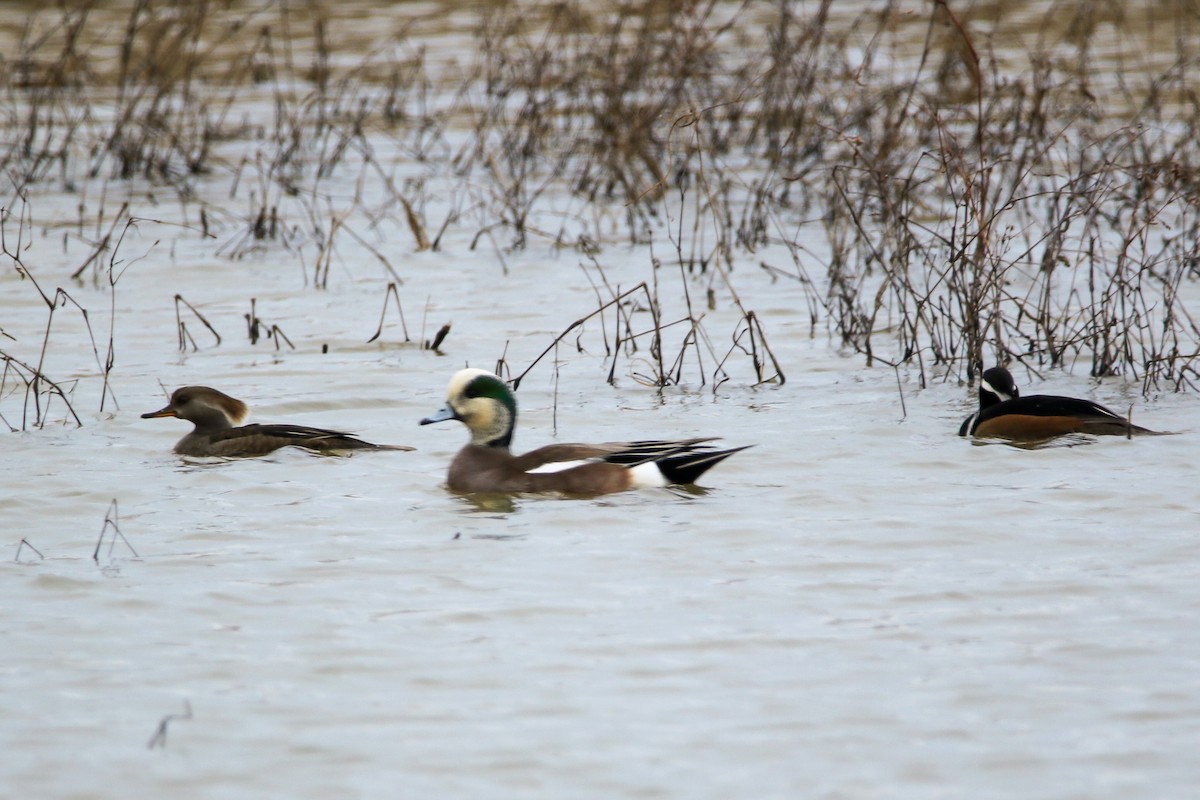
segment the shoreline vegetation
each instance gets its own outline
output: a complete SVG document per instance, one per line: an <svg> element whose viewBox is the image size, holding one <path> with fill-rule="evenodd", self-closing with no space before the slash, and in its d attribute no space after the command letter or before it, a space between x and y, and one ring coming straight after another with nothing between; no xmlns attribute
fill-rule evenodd
<svg viewBox="0 0 1200 800"><path fill-rule="evenodd" d="M399 255L440 248L446 235L492 250L506 272L505 254L535 248L576 251L596 299L610 383L622 353L652 366L636 379L652 385L784 382L786 368L771 350L770 328L735 284L793 282L802 287L809 330L871 365L908 369L920 381L974 379L989 365L1016 361L1035 371L1086 364L1091 377L1121 376L1149 392L1197 390L1200 328L1184 302L1200 277L1200 95L1192 77L1200 70L1200 11L1182 0L1134 9L1070 2L872 4L861 13L832 2L503 3L411 19L396 5L378 22L369 4L138 1L116 8L91 1L22 13L20 27L0 27L3 196L3 266L30 280L29 303L47 306L46 328L37 347L0 330L0 397L24 393L22 418L3 417L12 430L45 424L58 398L78 424L65 381L44 373L55 313L81 315L105 403L116 343L93 329L83 306L29 261L35 229L60 227L81 255L69 278L108 287L114 314L119 278L139 254L120 251L129 227L154 221L202 239L231 263L269 248L304 253L306 286L328 287L331 253L344 241L366 249L378 263L402 322ZM649 247L642 283L618 288L605 275L606 248ZM179 289L175 299L180 350L221 337ZM711 330L705 314L717 294L738 310L735 330ZM327 197L334 183L362 187L348 206ZM511 366L501 363L518 382L535 364ZM546 354L588 317L565 325ZM253 340L260 326L252 305L247 320ZM278 348L287 335L263 324ZM162 207L136 202L149 190Z"/></svg>

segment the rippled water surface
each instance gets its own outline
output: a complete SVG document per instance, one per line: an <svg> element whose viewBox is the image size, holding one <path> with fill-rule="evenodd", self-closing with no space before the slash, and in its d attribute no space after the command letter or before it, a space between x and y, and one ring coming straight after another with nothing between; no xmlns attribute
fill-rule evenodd
<svg viewBox="0 0 1200 800"><path fill-rule="evenodd" d="M311 288L311 266L280 250L230 262L197 235L141 225L124 252L140 253L112 294L104 281L69 281L79 254L39 227L26 262L48 292L61 284L88 314L102 360L112 319L115 363L103 410L92 345L80 313L56 310L46 372L71 379L80 427L60 408L45 428L4 433L0 583L0 796L16 798L169 797L1108 798L1190 798L1200 783L1195 750L1200 737L1200 499L1195 464L1200 405L1193 395L1141 396L1136 386L1088 383L1086 369L1016 377L1030 391L1088 396L1174 435L1027 450L966 442L954 434L976 401L954 380L921 389L912 376L841 355L809 330L803 289L747 267L734 276L743 302L758 311L788 381L754 388L743 370L716 391L697 382L661 394L635 380L648 365L622 355L611 387L599 322L570 337L521 383L517 450L547 442L710 435L753 447L716 467L697 491L651 490L588 500L527 497L484 503L449 494L440 483L466 432L455 423L419 428L416 421L440 406L448 376L464 365L491 367L502 354L519 371L597 301L577 253L512 252L504 263L463 235L431 253L394 248L411 339L453 323L441 354L405 342L393 307L380 340L372 342L389 278L367 253L335 259L327 291ZM138 417L163 405L165 387L209 383L249 402L253 419L347 428L370 440L418 448L325 458L294 451L234 462L185 462L169 452L187 424ZM48 313L29 283L7 267L0 275L0 325L36 355ZM614 286L645 279L646 252L608 248L601 259ZM179 352L175 294L200 307L222 342L183 312L199 348ZM295 345L248 341L244 319L253 296L257 313ZM718 282L706 330L724 336L739 316ZM20 429L20 403L8 396L3 414ZM691 277L692 291L703 298L710 276Z"/></svg>

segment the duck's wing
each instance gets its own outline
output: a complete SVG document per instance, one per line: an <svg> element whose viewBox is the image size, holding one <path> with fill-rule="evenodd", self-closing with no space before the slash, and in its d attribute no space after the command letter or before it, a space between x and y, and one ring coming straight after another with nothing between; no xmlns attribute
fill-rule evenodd
<svg viewBox="0 0 1200 800"><path fill-rule="evenodd" d="M214 432L208 435L208 446L214 456L259 455L268 453L285 446L297 446L321 452L329 451L363 449L412 449L407 447L378 445L356 438L346 432L300 425L282 424L254 424Z"/></svg>
<svg viewBox="0 0 1200 800"><path fill-rule="evenodd" d="M564 443L546 446L520 456L512 456L506 449L467 444L451 464L447 482L452 490L466 492L555 492L578 495L598 495L634 488L692 483L708 469L744 447L719 450L708 444L713 439L698 438L685 440L664 440L595 444Z"/></svg>
<svg viewBox="0 0 1200 800"><path fill-rule="evenodd" d="M643 442L608 453L598 458L564 462L554 462L524 473L525 477L540 488L582 494L599 494L631 488L643 488L693 484L707 470L748 446L724 449L716 449L701 440L680 442Z"/></svg>
<svg viewBox="0 0 1200 800"><path fill-rule="evenodd" d="M1006 420L1013 420L1014 426L1019 419L1032 420L1033 424L1023 423L1027 431L1038 431L1047 437L1067 433L1088 433L1098 435L1125 435L1154 433L1148 429L1133 424L1125 417L1095 402L1083 399L1049 395L1035 395L1011 399L986 408L978 414L972 431L985 430L991 435L1006 435Z"/></svg>
<svg viewBox="0 0 1200 800"><path fill-rule="evenodd" d="M572 465L591 460L600 460L627 466L652 461L669 455L711 448L706 443L715 441L716 437L679 440L649 440L593 444L571 443L551 444L513 458L513 466L523 472L538 471L554 471L555 465Z"/></svg>

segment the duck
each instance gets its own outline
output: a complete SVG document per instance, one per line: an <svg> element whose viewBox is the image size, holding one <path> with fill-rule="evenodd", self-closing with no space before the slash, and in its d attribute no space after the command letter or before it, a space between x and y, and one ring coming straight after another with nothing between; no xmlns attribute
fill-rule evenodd
<svg viewBox="0 0 1200 800"><path fill-rule="evenodd" d="M1089 400L1049 395L1021 396L1011 373L1004 367L996 366L986 370L981 377L979 388L979 410L964 421L958 435L991 438L1001 438L1017 441L1039 441L1066 434L1119 435L1152 434L1156 432L1131 423L1127 418Z"/></svg>
<svg viewBox="0 0 1200 800"><path fill-rule="evenodd" d="M517 417L517 403L511 390L498 376L484 370L470 368L457 371L450 380L445 406L420 422L421 426L456 419L468 428L471 438L450 463L446 484L450 490L461 493L527 493L552 492L569 495L596 496L630 489L692 484L711 467L749 446L715 450L712 437L675 440L650 440L596 444L565 443L548 445L518 456L510 451Z"/></svg>
<svg viewBox="0 0 1200 800"><path fill-rule="evenodd" d="M264 455L286 446L294 446L321 453L351 450L414 450L408 446L372 444L341 431L289 424L259 424L241 425L250 412L246 403L209 386L186 386L175 390L164 408L140 415L143 419L173 417L192 422L195 428L176 443L173 451L179 455L199 457L251 457Z"/></svg>

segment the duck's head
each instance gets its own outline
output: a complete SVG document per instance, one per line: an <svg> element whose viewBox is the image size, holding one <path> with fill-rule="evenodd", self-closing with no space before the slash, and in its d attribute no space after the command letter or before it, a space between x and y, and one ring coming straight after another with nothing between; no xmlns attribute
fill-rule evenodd
<svg viewBox="0 0 1200 800"><path fill-rule="evenodd" d="M504 382L494 374L480 369L464 369L454 374L448 386L446 403L439 411L419 422L423 425L454 419L463 422L470 430L472 444L506 448L510 446L517 413L515 397Z"/></svg>
<svg viewBox="0 0 1200 800"><path fill-rule="evenodd" d="M1019 391L1011 374L1006 368L997 366L986 370L981 377L979 389L980 404L981 408L986 408L992 405L1019 397Z"/></svg>
<svg viewBox="0 0 1200 800"><path fill-rule="evenodd" d="M140 415L144 418L174 417L193 422L198 429L210 430L228 428L243 422L248 414L248 408L245 403L210 387L198 386L189 386L176 389L171 396L169 404L160 410Z"/></svg>

